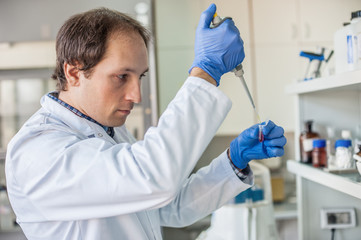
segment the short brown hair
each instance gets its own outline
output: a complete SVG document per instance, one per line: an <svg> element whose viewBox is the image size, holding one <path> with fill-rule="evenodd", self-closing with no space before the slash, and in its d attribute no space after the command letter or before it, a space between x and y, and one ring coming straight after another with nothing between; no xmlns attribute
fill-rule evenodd
<svg viewBox="0 0 361 240"><path fill-rule="evenodd" d="M54 72L52 78L57 81L57 89L60 91L66 91L66 85L67 83L63 68L65 62L71 65L81 67L78 69L83 71L86 77L90 76L93 68L101 61L106 51L107 41L114 32L124 33L135 32L139 33L147 46L150 36L150 32L138 22L125 14L105 8L98 8L82 13L74 15L67 20L58 32L56 40L56 67Z"/></svg>

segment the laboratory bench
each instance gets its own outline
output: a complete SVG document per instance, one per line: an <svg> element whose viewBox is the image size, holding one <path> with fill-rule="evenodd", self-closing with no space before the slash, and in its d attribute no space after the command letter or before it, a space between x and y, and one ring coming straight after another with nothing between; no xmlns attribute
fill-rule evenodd
<svg viewBox="0 0 361 240"><path fill-rule="evenodd" d="M187 227L181 228L163 228L163 232L164 240L193 240L197 238L201 232L209 228L211 223L211 215L206 217ZM289 201L284 201L286 202L274 204L275 217L276 223L280 222L284 220L288 221L288 226L290 220L296 220L297 218L296 208L296 204L293 200ZM26 240L26 238L22 232L20 228L14 231L10 231L0 232L0 239L9 240ZM279 234L282 235L282 231L281 226L278 226ZM279 239L291 239L289 238L281 238Z"/></svg>
<svg viewBox="0 0 361 240"><path fill-rule="evenodd" d="M294 239L295 240L297 239L297 206L295 196L291 196L285 199L285 201L277 203L274 203L274 215L277 227L278 232L280 236L280 240ZM209 228L211 224L211 215L206 217L189 226L182 228L163 228L163 232L164 240L193 240L197 238L201 233Z"/></svg>
<svg viewBox="0 0 361 240"><path fill-rule="evenodd" d="M280 220L297 219L297 205L296 200L293 196L292 198L288 199L281 203L274 203L274 216L276 221Z"/></svg>

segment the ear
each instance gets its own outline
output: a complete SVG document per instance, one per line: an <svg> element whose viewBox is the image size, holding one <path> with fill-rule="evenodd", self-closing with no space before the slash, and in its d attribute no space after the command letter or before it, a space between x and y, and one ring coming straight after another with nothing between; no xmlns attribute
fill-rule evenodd
<svg viewBox="0 0 361 240"><path fill-rule="evenodd" d="M71 87L79 86L80 82L79 79L80 75L80 71L77 66L74 66L66 62L65 62L63 67L65 76L67 80L67 85Z"/></svg>

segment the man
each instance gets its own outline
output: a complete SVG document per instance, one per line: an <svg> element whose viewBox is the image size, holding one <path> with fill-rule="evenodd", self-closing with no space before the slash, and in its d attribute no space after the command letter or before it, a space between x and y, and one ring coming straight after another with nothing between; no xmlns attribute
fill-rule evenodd
<svg viewBox="0 0 361 240"><path fill-rule="evenodd" d="M232 20L227 20L214 30L208 27L217 8L212 4L201 16L196 36L195 58L188 79L160 118L158 126L148 130L143 141L135 141L123 125L134 104L141 101L140 89L141 79L148 68L146 44L149 38L146 30L134 20L120 13L106 9L97 9L73 16L61 28L57 37L57 63L54 78L58 80L58 91L45 95L41 101L42 108L28 120L8 145L6 165L6 173L9 197L19 223L28 239L162 239L161 226L179 227L191 224L210 213L253 184L253 175L247 163L251 160L283 155L285 140L282 128L269 121L264 128L265 142L258 142L258 125L245 131L231 143L230 149L223 153L208 166L189 176L197 161L224 119L231 106L230 100L216 88L222 75L241 63L244 57L243 43Z"/></svg>

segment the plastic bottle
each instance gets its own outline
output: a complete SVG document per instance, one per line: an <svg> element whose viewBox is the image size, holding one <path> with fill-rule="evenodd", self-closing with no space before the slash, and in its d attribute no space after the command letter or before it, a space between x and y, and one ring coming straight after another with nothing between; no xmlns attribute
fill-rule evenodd
<svg viewBox="0 0 361 240"><path fill-rule="evenodd" d="M335 129L331 127L327 127L327 133L326 150L328 158L333 157L333 156L335 153Z"/></svg>
<svg viewBox="0 0 361 240"><path fill-rule="evenodd" d="M336 168L342 169L346 169L353 168L354 166L352 158L352 147L351 140L349 139L340 139L336 141L335 146L336 149L335 160L334 164Z"/></svg>
<svg viewBox="0 0 361 240"><path fill-rule="evenodd" d="M351 131L347 130L343 130L342 129L341 134L342 139L351 140L352 138L352 136Z"/></svg>
<svg viewBox="0 0 361 240"><path fill-rule="evenodd" d="M299 140L300 144L300 152L301 162L306 163L312 164L312 156L313 140L317 138L319 138L319 134L317 132L313 132L312 129L312 125L313 121L310 120L305 122L305 131L301 133Z"/></svg>
<svg viewBox="0 0 361 240"><path fill-rule="evenodd" d="M335 142L336 138L335 137L335 129L332 127L327 127L327 136L326 145L327 163L327 167L329 168L333 168L335 159Z"/></svg>
<svg viewBox="0 0 361 240"><path fill-rule="evenodd" d="M353 143L354 149L354 154L357 154L361 149L361 126L360 124L356 126L356 128L354 140L354 145Z"/></svg>
<svg viewBox="0 0 361 240"><path fill-rule="evenodd" d="M353 64L349 63L353 56L351 55L353 52L348 50L350 49L348 44L353 42L349 41L352 40L352 31L351 27L348 23L344 23L344 26L340 29L335 32L334 37L334 44L335 66L335 72L336 74L349 71L353 69Z"/></svg>
<svg viewBox="0 0 361 240"><path fill-rule="evenodd" d="M351 23L345 23L343 27L335 32L334 37L334 42L335 64L335 70L336 74L339 73L361 69L361 11L356 11L351 13Z"/></svg>
<svg viewBox="0 0 361 240"><path fill-rule="evenodd" d="M361 157L361 140L356 140L355 144L354 153L355 154L359 154Z"/></svg>
<svg viewBox="0 0 361 240"><path fill-rule="evenodd" d="M353 57L353 70L356 70L361 69L361 9L360 11L356 11L351 13L351 21L350 25L352 34L352 41L353 47L352 45Z"/></svg>
<svg viewBox="0 0 361 240"><path fill-rule="evenodd" d="M314 140L313 141L312 160L312 165L315 167L326 167L327 165L327 161L326 144L326 140L324 139L316 139Z"/></svg>
<svg viewBox="0 0 361 240"><path fill-rule="evenodd" d="M356 169L357 168L359 173L361 174L361 141L357 140L355 143L355 148L353 157L354 161L354 164L356 165Z"/></svg>

